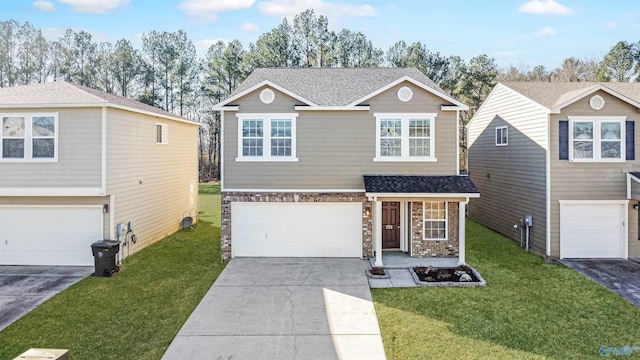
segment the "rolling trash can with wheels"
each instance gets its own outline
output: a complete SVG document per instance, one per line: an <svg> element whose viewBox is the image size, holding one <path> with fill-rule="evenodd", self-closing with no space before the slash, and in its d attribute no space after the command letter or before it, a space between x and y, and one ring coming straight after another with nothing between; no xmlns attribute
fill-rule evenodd
<svg viewBox="0 0 640 360"><path fill-rule="evenodd" d="M94 258L95 268L94 276L99 277L110 277L115 273L119 271L119 267L116 263L116 256L119 250L120 245L120 241L110 240L101 240L93 243L91 246Z"/></svg>

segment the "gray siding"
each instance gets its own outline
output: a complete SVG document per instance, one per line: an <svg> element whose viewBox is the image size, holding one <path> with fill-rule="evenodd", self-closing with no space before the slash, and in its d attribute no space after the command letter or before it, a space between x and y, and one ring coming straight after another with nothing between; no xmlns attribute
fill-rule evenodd
<svg viewBox="0 0 640 360"><path fill-rule="evenodd" d="M559 237L560 229L559 200L621 200L626 199L626 172L640 170L640 158L638 151L640 145L639 124L640 115L634 107L604 92L600 91L596 93L605 99L605 107L599 111L592 110L589 105L589 100L592 96L587 96L573 104L563 109L561 114L551 116L551 216L551 256L559 256ZM559 121L568 119L568 116L627 116L627 120L636 120L635 140L637 160L620 163L582 163L559 160L558 151L558 133ZM629 234L629 257L640 257L640 241L638 241L638 211L634 210L630 202L628 225Z"/></svg>
<svg viewBox="0 0 640 360"><path fill-rule="evenodd" d="M193 209L192 216L197 215L198 173L198 126L110 108L108 112L107 157L107 194L114 195L114 216L115 224L132 222L138 241L130 250L131 254L178 230L183 215ZM169 144L156 144L156 123L168 124Z"/></svg>
<svg viewBox="0 0 640 360"><path fill-rule="evenodd" d="M530 245L532 250L539 254L545 254L546 238L546 128L547 116L542 108L521 95L499 85L492 93L474 117L468 128L469 140L469 175L481 194L480 198L470 199L469 214L472 219L516 241L524 240L524 234L519 224L524 215L529 214L533 216ZM508 146L495 146L495 127L508 126ZM514 230L514 224L518 224L518 230Z"/></svg>
<svg viewBox="0 0 640 360"><path fill-rule="evenodd" d="M260 89L236 101L242 113L298 113L297 124L297 152L298 162L235 162L238 152L238 121L234 112L224 112L224 189L347 189L360 190L364 188L362 174L446 175L456 174L457 156L456 111L441 112L440 107L445 101L410 83L403 83L364 102L370 105L370 111L295 111L293 106L301 103L276 90L276 100L270 105L262 104L258 97ZM435 154L438 162L374 162L376 138L375 112L426 113L437 113L435 124ZM413 99L405 104L396 98L396 92L403 84L411 87L414 93Z"/></svg>
<svg viewBox="0 0 640 360"><path fill-rule="evenodd" d="M58 162L6 162L0 161L0 187L6 188L101 188L101 137L102 129L100 108L76 108L72 109L60 108L39 108L35 109L0 109L0 113L4 114L17 113L29 114L44 113L58 113Z"/></svg>

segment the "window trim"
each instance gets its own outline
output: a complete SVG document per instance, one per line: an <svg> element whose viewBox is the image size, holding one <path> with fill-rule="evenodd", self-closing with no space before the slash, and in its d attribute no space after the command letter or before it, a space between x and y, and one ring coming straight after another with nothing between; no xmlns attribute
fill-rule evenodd
<svg viewBox="0 0 640 360"><path fill-rule="evenodd" d="M0 113L0 162L17 162L21 163L40 162L58 162L59 136L59 113L55 112L53 113ZM24 158L3 158L3 151L4 137L2 125L4 117L23 117L25 120L25 135L23 138L25 142L24 147ZM54 122L55 132L53 137L44 137L45 138L54 138L54 152L53 157L33 157L33 117L54 117ZM37 137L34 139L43 138L43 137Z"/></svg>
<svg viewBox="0 0 640 360"><path fill-rule="evenodd" d="M569 162L594 162L598 163L603 162L626 162L626 116L567 116L569 122L568 127L568 144ZM575 122L592 122L594 135L593 138L593 158L574 158L574 151L573 144L574 140L573 136L574 134L573 127ZM602 141L601 136L601 122L619 122L621 131L620 136L620 158L601 158L601 145Z"/></svg>
<svg viewBox="0 0 640 360"><path fill-rule="evenodd" d="M508 127L506 126L497 126L495 129L495 146L508 146ZM500 136L500 140L505 139L505 142L498 142L498 134L499 130L502 133L500 134L505 136Z"/></svg>
<svg viewBox="0 0 640 360"><path fill-rule="evenodd" d="M298 113L236 113L237 121L237 153L236 162L298 162L296 147L297 149L296 130L296 126ZM263 120L263 156L244 156L242 144L242 125L243 121L248 119ZM291 120L291 156L271 156L271 122L274 120L282 120L287 119Z"/></svg>
<svg viewBox="0 0 640 360"><path fill-rule="evenodd" d="M169 125L165 123L156 123L156 144L163 145L169 144L168 133L168 129ZM160 125L161 133L161 140L159 143L158 140L157 132Z"/></svg>
<svg viewBox="0 0 640 360"><path fill-rule="evenodd" d="M375 120L375 153L374 162L436 162L435 149L436 135L436 121L437 113L374 113ZM380 156L380 127L382 119L400 119L401 123L402 133L400 138L401 142L401 156L396 157L384 156ZM410 119L428 119L430 122L430 152L431 156L410 156L409 139L409 127Z"/></svg>
<svg viewBox="0 0 640 360"><path fill-rule="evenodd" d="M449 239L448 237L449 233L448 228L449 224L448 201L423 201L422 206L422 222L423 240L432 241L448 241ZM425 223L428 221L444 221L444 227L445 233L444 238L431 238L426 236ZM440 219L426 219L426 203L444 203L444 208L445 216L444 220Z"/></svg>

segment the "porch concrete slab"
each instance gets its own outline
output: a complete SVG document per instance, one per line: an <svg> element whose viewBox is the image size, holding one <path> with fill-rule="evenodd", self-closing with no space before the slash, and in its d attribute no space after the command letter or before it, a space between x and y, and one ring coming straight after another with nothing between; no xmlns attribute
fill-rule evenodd
<svg viewBox="0 0 640 360"><path fill-rule="evenodd" d="M184 325L162 358L166 360L191 358L208 359L385 359L381 336L362 259L236 258L232 259Z"/></svg>
<svg viewBox="0 0 640 360"><path fill-rule="evenodd" d="M384 268L409 268L419 266L450 267L454 267L458 266L458 258L419 258L413 257L401 252L384 252L382 258ZM372 267L375 266L375 258L370 258L369 260Z"/></svg>
<svg viewBox="0 0 640 360"><path fill-rule="evenodd" d="M417 287L414 279L408 269L385 269L389 274L390 279L393 287Z"/></svg>
<svg viewBox="0 0 640 360"><path fill-rule="evenodd" d="M92 267L41 266L0 266L0 331L12 323L52 297L95 271Z"/></svg>
<svg viewBox="0 0 640 360"><path fill-rule="evenodd" d="M564 259L558 261L566 266L580 273L616 293L630 302L640 307L640 263L634 260L614 259Z"/></svg>

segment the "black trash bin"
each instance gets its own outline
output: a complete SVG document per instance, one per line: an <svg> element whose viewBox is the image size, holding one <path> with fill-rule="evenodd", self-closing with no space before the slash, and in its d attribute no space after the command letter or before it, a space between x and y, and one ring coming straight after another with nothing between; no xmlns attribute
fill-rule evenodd
<svg viewBox="0 0 640 360"><path fill-rule="evenodd" d="M99 277L111 277L113 273L118 272L119 268L116 263L116 256L119 250L120 245L120 241L110 240L101 240L93 243L91 246L94 258L95 268L94 276Z"/></svg>

